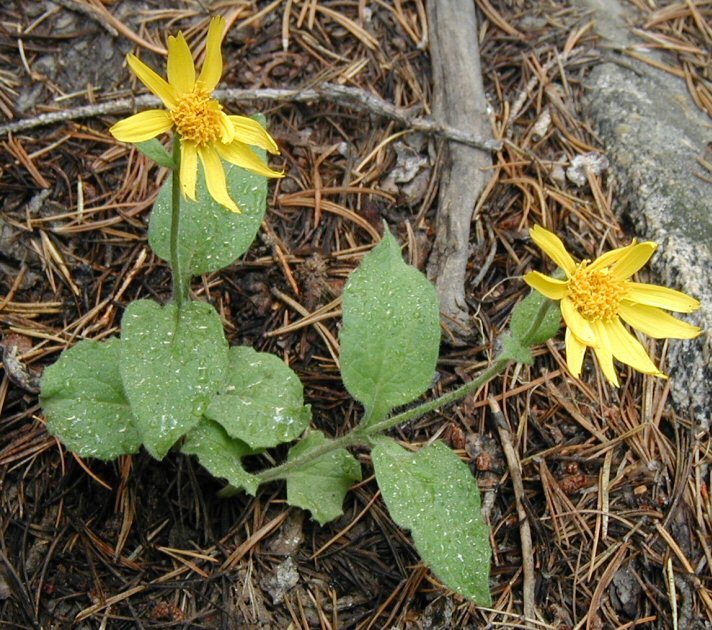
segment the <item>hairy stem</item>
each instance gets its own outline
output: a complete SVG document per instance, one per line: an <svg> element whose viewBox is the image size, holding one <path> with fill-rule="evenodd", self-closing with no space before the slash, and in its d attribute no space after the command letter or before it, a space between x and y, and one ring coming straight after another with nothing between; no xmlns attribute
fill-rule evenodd
<svg viewBox="0 0 712 630"><path fill-rule="evenodd" d="M531 342L544 320L548 312L554 303L551 299L545 297L528 329L521 341L522 345L528 347L532 346Z"/></svg>
<svg viewBox="0 0 712 630"><path fill-rule="evenodd" d="M462 385L456 389L437 398L363 428L357 427L354 431L365 436L371 436L385 431L398 425L407 423L439 408L446 406L463 398L470 393L480 388L495 376L501 373L511 360L507 359L496 358L492 365L471 381Z"/></svg>
<svg viewBox="0 0 712 630"><path fill-rule="evenodd" d="M257 474L261 484L285 477L292 471L299 469L322 456L336 449L368 444L371 437L383 432L398 425L406 423L421 417L427 413L455 402L481 387L494 377L503 371L512 360L498 356L490 367L480 373L477 377L454 390L423 404L370 425L362 423L343 436L325 443L291 460ZM533 338L552 304L552 300L544 299L523 339L528 340Z"/></svg>
<svg viewBox="0 0 712 630"><path fill-rule="evenodd" d="M172 208L170 238L170 265L172 273L172 298L179 310L188 299L189 287L178 256L178 242L180 227L180 210L181 200L180 177L180 137L176 134L173 145L173 160L176 165L172 175Z"/></svg>
<svg viewBox="0 0 712 630"><path fill-rule="evenodd" d="M257 474L260 484L285 477L290 471L298 469L326 454L334 450L367 443L367 439L354 430L339 438L334 439L320 445L300 456Z"/></svg>

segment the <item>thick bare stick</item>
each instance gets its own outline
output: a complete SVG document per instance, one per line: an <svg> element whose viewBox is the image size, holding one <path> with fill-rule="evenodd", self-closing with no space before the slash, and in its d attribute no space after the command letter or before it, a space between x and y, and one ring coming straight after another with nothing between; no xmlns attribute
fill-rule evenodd
<svg viewBox="0 0 712 630"><path fill-rule="evenodd" d="M445 322L457 338L470 337L472 326L466 305L464 287L467 261L470 253L469 237L472 213L490 175L487 169L492 163L490 154L469 146L449 142L440 185L436 226L436 239L428 266L428 276L435 281ZM491 130L486 111L486 104L481 73L475 3L471 0L448 0L444 2L435 0L427 3L434 96L433 117L444 124L469 131L482 138L491 138Z"/></svg>

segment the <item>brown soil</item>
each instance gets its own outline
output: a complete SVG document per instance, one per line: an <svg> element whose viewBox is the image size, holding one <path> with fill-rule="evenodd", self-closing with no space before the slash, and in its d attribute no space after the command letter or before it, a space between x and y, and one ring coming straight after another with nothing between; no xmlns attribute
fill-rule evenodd
<svg viewBox="0 0 712 630"><path fill-rule="evenodd" d="M115 335L126 304L139 297L167 300L170 290L167 267L146 248L147 216L164 173L106 132L115 118L97 116L0 137L0 309L5 365L0 386L0 623L19 628L460 628L473 627L704 628L712 621L708 438L669 408L667 383L620 369L622 387L611 389L590 360L580 382L566 372L561 335L536 352L535 366L511 369L475 396L393 433L403 440L420 444L438 434L472 463L492 528L494 609L486 611L447 592L420 563L407 534L393 524L376 490L367 453L360 453L366 478L346 498L343 517L322 528L285 503L281 484L268 485L256 497L217 498L218 484L192 458L172 454L160 463L143 454L108 464L74 458L46 432L36 396L37 374L77 339ZM251 252L227 270L194 282L194 294L222 312L229 340L283 356L302 377L318 428L337 436L359 419L359 408L344 391L330 351L338 334L338 302L344 279L376 241L384 218L399 236L407 259L424 270L432 241L438 177L444 167L441 138L410 135L395 123L333 103L295 104L262 102L253 107L267 115L288 177L272 186L267 221ZM432 396L450 390L486 365L514 304L527 292L518 276L548 264L530 243L526 229L537 222L556 230L580 259L630 241L614 215L616 190L603 174L577 188L562 175L567 159L600 147L581 115L582 78L602 58L585 16L556 2L477 1L483 68L495 135L506 143L494 157L494 181L475 213L467 293L480 337L464 347L444 344ZM424 0L383 1L291 0L280 2L214 2L211 9L233 19L224 47L224 87L300 87L328 82L363 88L402 108L416 107L427 115L430 91ZM130 80L122 56L133 49L158 69L164 61L149 50L181 27L192 43L201 42L209 16L200 3L150 0L4 2L0 8L0 115L10 120L126 97L140 88ZM515 437L535 555L537 621L522 619L522 556L511 482L487 399L497 399ZM696 15L710 16L710 2L682 3L649 28L705 47ZM387 178L408 155L423 158L411 177L395 182ZM323 306L332 316L299 328L294 302L310 313ZM700 85L704 67L673 57ZM650 343L649 349L663 363L666 345ZM637 3L643 25L651 10L642 0Z"/></svg>

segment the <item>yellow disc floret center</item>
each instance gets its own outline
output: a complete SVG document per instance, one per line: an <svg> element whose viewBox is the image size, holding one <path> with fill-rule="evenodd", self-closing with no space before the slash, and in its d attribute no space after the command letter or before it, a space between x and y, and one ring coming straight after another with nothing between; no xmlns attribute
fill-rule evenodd
<svg viewBox="0 0 712 630"><path fill-rule="evenodd" d="M568 296L577 310L588 321L610 321L617 315L619 304L626 292L625 281L614 278L605 270L591 270L587 268L589 261L584 261L577 265L575 270L568 282Z"/></svg>
<svg viewBox="0 0 712 630"><path fill-rule="evenodd" d="M222 117L222 107L219 102L210 96L210 92L197 85L192 92L181 95L176 106L171 111L171 116L178 132L183 138L200 146L205 146L218 140L223 136Z"/></svg>

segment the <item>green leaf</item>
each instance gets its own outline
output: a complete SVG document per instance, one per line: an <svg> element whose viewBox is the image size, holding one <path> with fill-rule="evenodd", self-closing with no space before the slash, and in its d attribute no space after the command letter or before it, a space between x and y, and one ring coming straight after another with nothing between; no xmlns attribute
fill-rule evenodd
<svg viewBox="0 0 712 630"><path fill-rule="evenodd" d="M199 166L195 202L181 195L181 212L178 249L181 268L191 275L198 275L219 270L231 264L249 249L259 229L266 210L267 178L223 161L225 169L227 186L231 196L240 209L241 213L234 213L216 202L208 193L202 166ZM149 225L149 243L154 252L165 261L170 261L170 240L172 192L172 173L160 191L152 212ZM266 151L259 149L254 149L262 160L266 161Z"/></svg>
<svg viewBox="0 0 712 630"><path fill-rule="evenodd" d="M119 370L119 339L114 338L103 342L84 340L62 353L58 361L45 369L41 381L40 401L47 417L47 427L50 433L59 438L68 449L80 456L109 460L124 454L136 453L142 444L128 403L125 397Z"/></svg>
<svg viewBox="0 0 712 630"><path fill-rule="evenodd" d="M512 360L518 363L530 365L533 363L533 356L530 348L522 345L518 338L514 337L511 333L505 333L502 337L502 349L499 358Z"/></svg>
<svg viewBox="0 0 712 630"><path fill-rule="evenodd" d="M179 438L197 425L209 403L224 380L228 359L227 345L220 318L212 306L199 302L189 302L179 310L173 303L163 307L149 300L140 300L129 305L123 317L120 368L125 391L136 420L136 424L145 447L154 458L161 459Z"/></svg>
<svg viewBox="0 0 712 630"><path fill-rule="evenodd" d="M230 437L220 425L204 418L197 426L188 433L180 450L187 454L197 456L200 464L210 472L213 476L226 479L232 486L243 489L253 496L255 495L259 484L258 478L244 470L240 462L243 457L255 452L245 443Z"/></svg>
<svg viewBox="0 0 712 630"><path fill-rule="evenodd" d="M322 525L340 516L343 512L343 499L353 483L361 480L361 468L359 462L345 449L336 449L318 457L298 470L288 472L285 476L287 483L287 501L290 505L309 510L314 518ZM320 431L313 431L288 451L288 462L330 441Z"/></svg>
<svg viewBox="0 0 712 630"><path fill-rule="evenodd" d="M392 408L412 401L425 391L432 382L439 350L440 335L438 302L435 289L423 274L403 261L398 243L386 228L382 242L364 257L358 269L351 274L343 293L343 327L340 335L342 379L348 391L365 406L367 422L377 421L385 417Z"/></svg>
<svg viewBox="0 0 712 630"><path fill-rule="evenodd" d="M136 148L142 153L161 166L174 170L178 167L173 160L172 156L165 149L158 139L154 138L143 142L135 143Z"/></svg>
<svg viewBox="0 0 712 630"><path fill-rule="evenodd" d="M491 554L488 529L481 516L479 491L475 480L466 464L444 444L437 442L415 453L409 452L387 437L375 438L376 445L371 454L378 484L393 520L400 526L411 530L415 545L423 561L446 586L457 593L473 600L480 606L491 606L488 577Z"/></svg>
<svg viewBox="0 0 712 630"><path fill-rule="evenodd" d="M521 343L524 339L541 306L547 298L533 289L529 295L518 303L513 310L510 322L510 329L514 337ZM551 305L537 331L527 345L532 346L542 344L557 334L560 326L560 312L558 302Z"/></svg>
<svg viewBox="0 0 712 630"><path fill-rule="evenodd" d="M276 356L268 353L260 353L249 347L231 347L229 353L229 364L226 380L217 395L210 403L205 415L221 424L231 437L240 439L253 448L268 448L295 439L308 427L311 417L310 407L303 405L303 387L298 377L287 365Z"/></svg>

